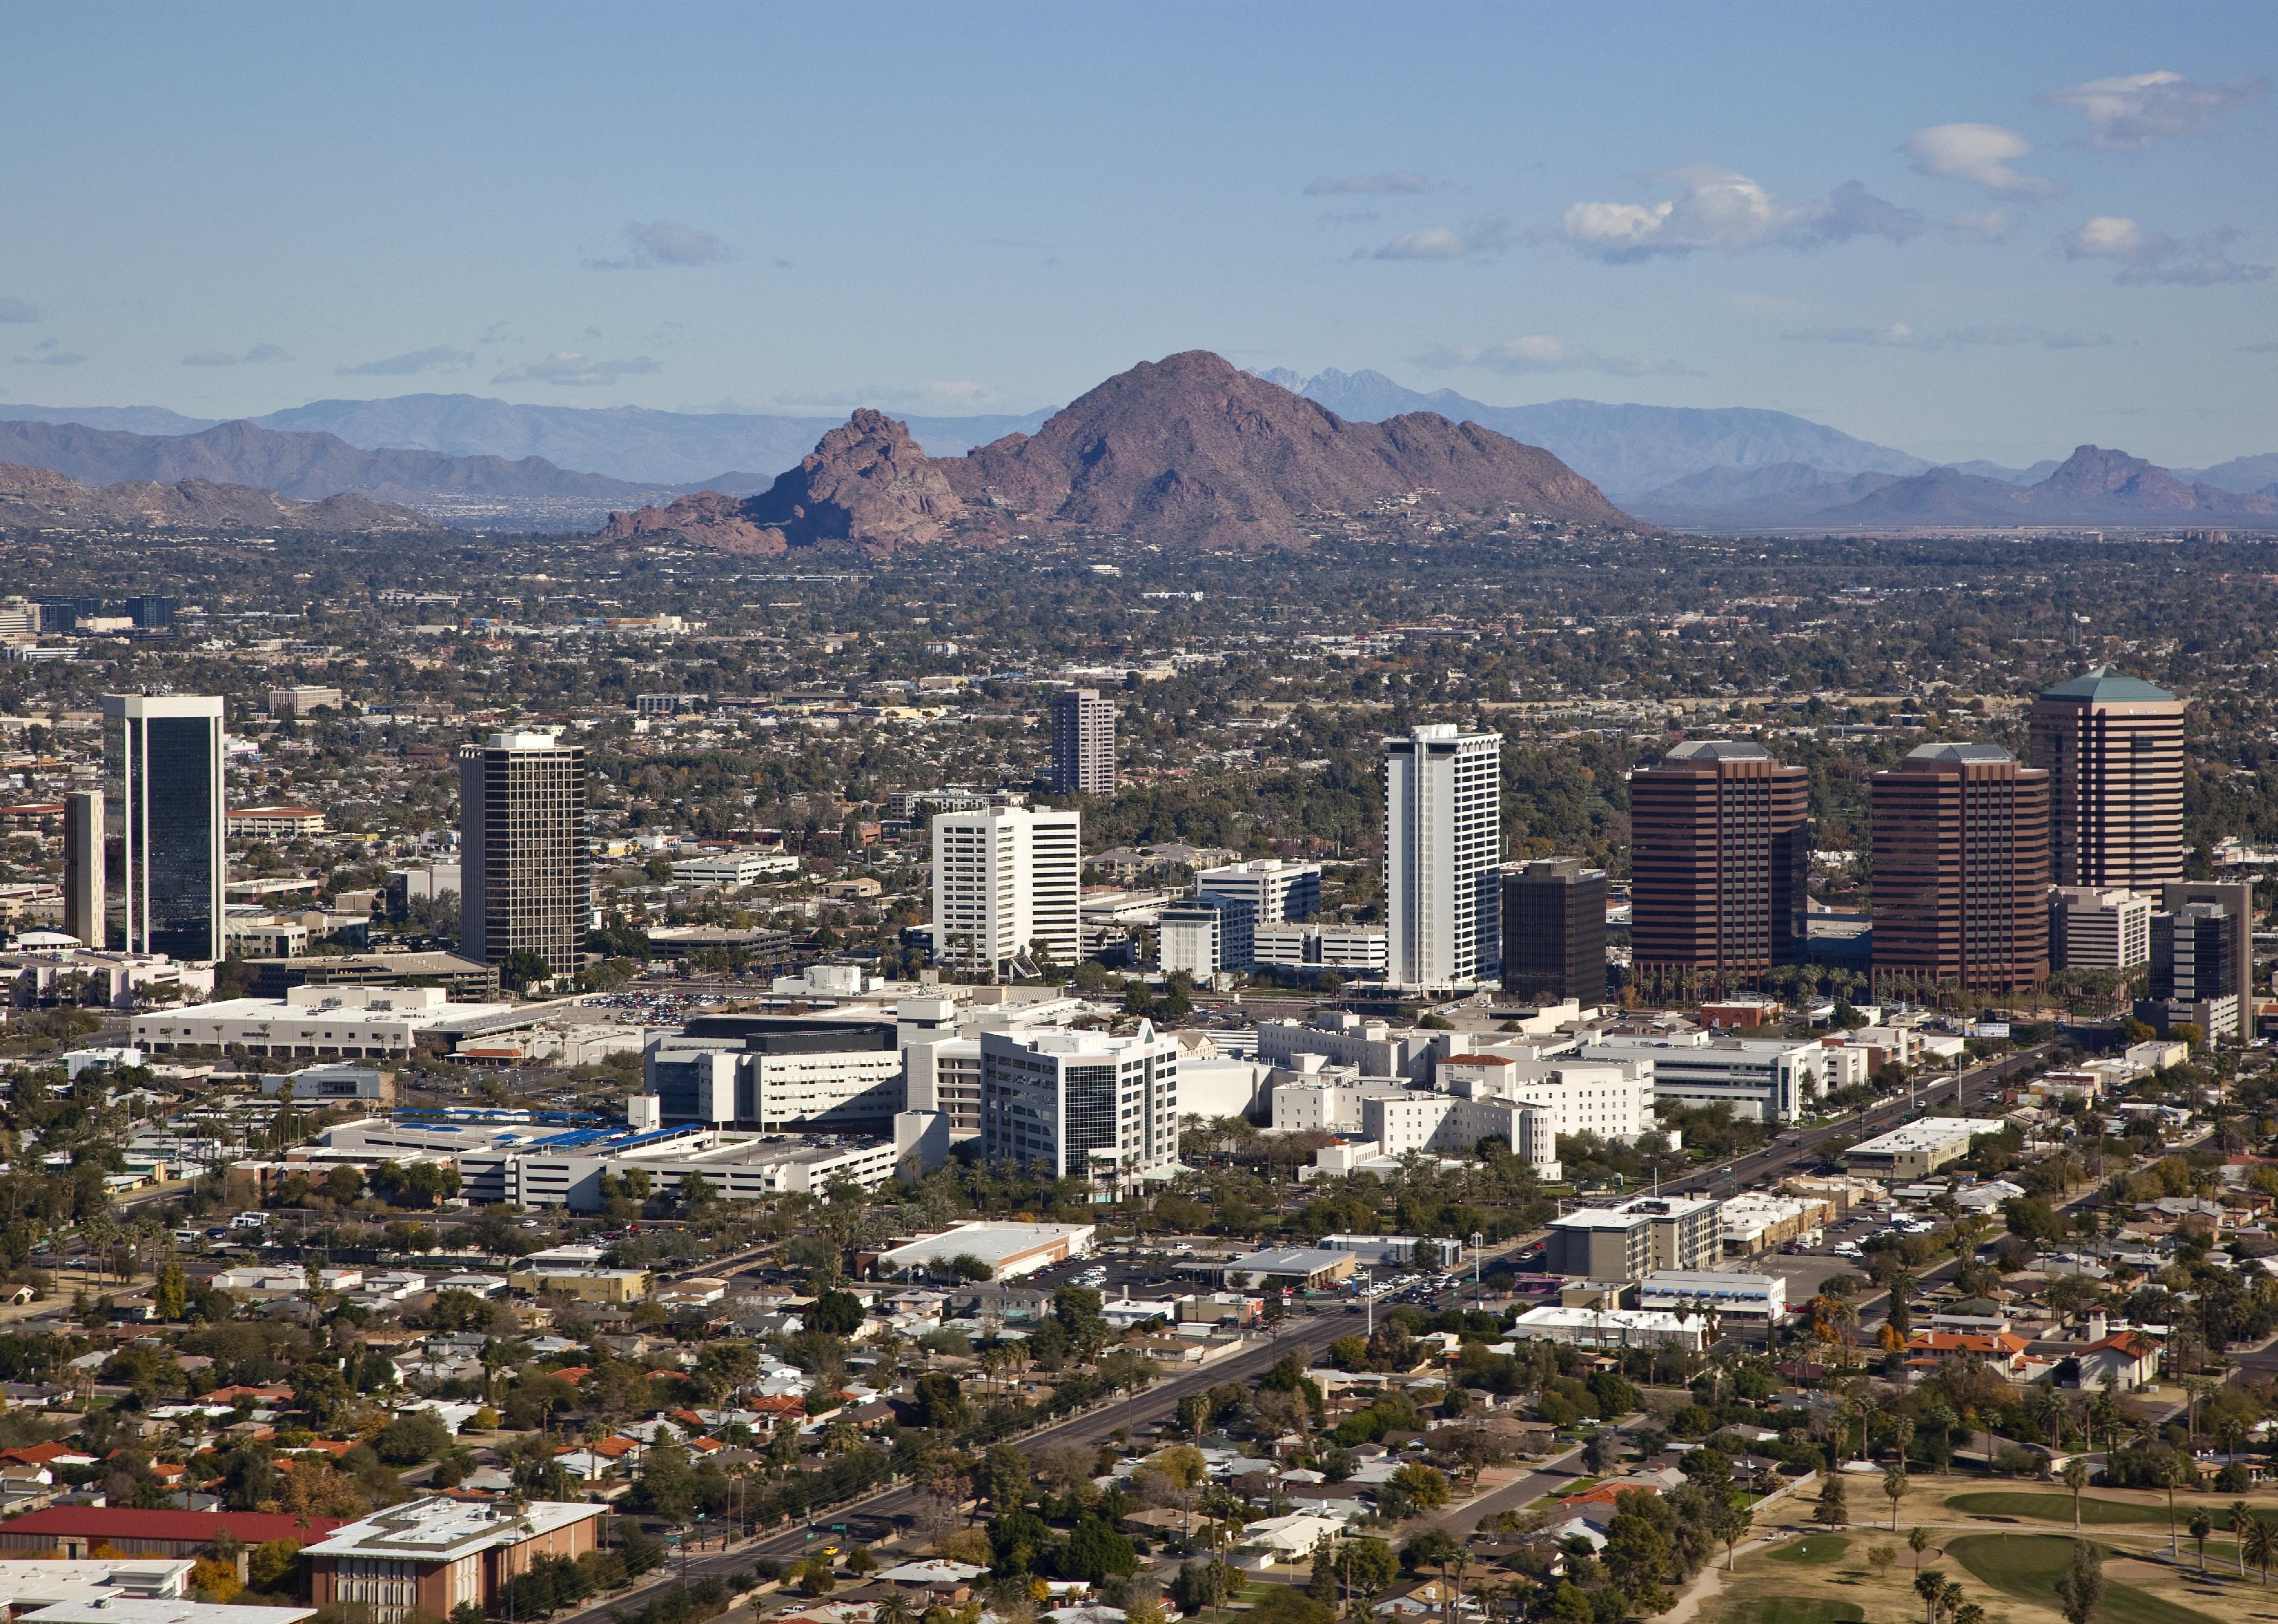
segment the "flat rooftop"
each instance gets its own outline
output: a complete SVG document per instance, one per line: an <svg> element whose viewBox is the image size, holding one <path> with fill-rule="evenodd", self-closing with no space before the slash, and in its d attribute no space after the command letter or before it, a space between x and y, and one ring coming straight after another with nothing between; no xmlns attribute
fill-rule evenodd
<svg viewBox="0 0 2278 1624"><path fill-rule="evenodd" d="M145 1597L106 1596L86 1600L73 1600L45 1606L23 1616L53 1624L294 1624L316 1613L314 1606L210 1605L180 1597Z"/></svg>
<svg viewBox="0 0 2278 1624"><path fill-rule="evenodd" d="M394 1506L338 1529L330 1537L306 1548L307 1554L326 1556L368 1556L442 1559L500 1544L514 1544L606 1513L600 1505L531 1501L518 1516L501 1504L467 1503L436 1496ZM230 1624L263 1624L261 1618ZM271 1617L266 1624L284 1624Z"/></svg>
<svg viewBox="0 0 2278 1624"><path fill-rule="evenodd" d="M1938 1149L1977 1135L1999 1132L2002 1124L1992 1121L1957 1118L1924 1118L1854 1145L1845 1153L1846 1156L1890 1154Z"/></svg>

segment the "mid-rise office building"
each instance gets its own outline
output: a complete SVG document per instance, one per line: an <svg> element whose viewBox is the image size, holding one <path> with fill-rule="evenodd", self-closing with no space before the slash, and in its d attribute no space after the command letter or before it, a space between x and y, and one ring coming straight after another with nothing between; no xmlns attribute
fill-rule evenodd
<svg viewBox="0 0 2278 1624"><path fill-rule="evenodd" d="M1502 985L1504 992L1548 1003L1573 1000L1586 1007L1601 1003L1607 995L1607 878L1602 869L1587 868L1577 858L1557 858L1507 866L1502 876Z"/></svg>
<svg viewBox="0 0 2278 1624"><path fill-rule="evenodd" d="M2138 1006L2138 1015L2165 1032L2180 1022L2198 1025L2206 1039L2241 1032L2244 1013L2237 992L2237 963L2242 953L2237 916L2215 903L2192 903L2152 916L2152 953L2148 980L2149 1001Z"/></svg>
<svg viewBox="0 0 2278 1624"><path fill-rule="evenodd" d="M1632 962L1639 984L1653 995L1675 997L1752 984L1774 965L1804 961L1808 950L1808 804L1807 771L1778 762L1761 746L1747 741L1703 740L1677 745L1657 765L1633 772L1631 780Z"/></svg>
<svg viewBox="0 0 2278 1624"><path fill-rule="evenodd" d="M2182 702L2171 693L2105 664L2045 692L2030 707L2029 760L2052 775L2052 870L2057 885L2148 892L2182 877Z"/></svg>
<svg viewBox="0 0 2278 1624"><path fill-rule="evenodd" d="M1736 1119L1772 1123L1792 1121L1810 1110L1831 1084L1832 1069L1846 1064L1841 1052L1813 1040L1726 1038L1701 1030L1667 1035L1602 1034L1584 1044L1579 1057L1587 1062L1649 1062L1655 1099L1693 1107L1726 1104Z"/></svg>
<svg viewBox="0 0 2278 1624"><path fill-rule="evenodd" d="M1321 869L1319 864L1270 858L1202 869L1196 877L1196 893L1242 897L1250 901L1256 923L1259 928L1308 921L1319 913L1321 903Z"/></svg>
<svg viewBox="0 0 2278 1624"><path fill-rule="evenodd" d="M80 791L65 794L64 816L65 869L63 930L85 946L100 950L106 946L104 796L101 791Z"/></svg>
<svg viewBox="0 0 2278 1624"><path fill-rule="evenodd" d="M1178 1147L1178 1043L1144 1021L1135 1036L1113 1037L1092 1030L982 1034L982 1153L989 1161L1027 1164L1051 1177L1085 1178L1100 1189L1124 1191L1143 1177L1166 1175L1176 1161Z"/></svg>
<svg viewBox="0 0 2278 1624"><path fill-rule="evenodd" d="M1006 970L1017 958L1042 954L1060 967L1072 967L1082 958L1081 913L1082 825L1080 813L994 805L983 809L936 815L932 822L934 943L936 961L972 971Z"/></svg>
<svg viewBox="0 0 2278 1624"><path fill-rule="evenodd" d="M644 1092L657 1098L662 1125L692 1124L772 1131L889 1134L906 1101L904 1063L896 1027L891 1022L718 1015L692 1017L678 1034L661 1034L649 1039L644 1056Z"/></svg>
<svg viewBox="0 0 2278 1624"><path fill-rule="evenodd" d="M1293 969L1334 971L1365 979L1381 979L1388 963L1387 933L1380 927L1341 927L1310 924L1259 926L1254 947L1257 963Z"/></svg>
<svg viewBox="0 0 2278 1624"><path fill-rule="evenodd" d="M1932 743L1915 747L1895 767L1870 778L1874 826L1874 970L1877 979L2004 992L2037 984L2048 975L2048 773L2020 765L2007 749L1989 744Z"/></svg>
<svg viewBox="0 0 2278 1624"><path fill-rule="evenodd" d="M180 695L104 696L105 757L104 818L106 928L110 946L193 961L212 961L224 956L225 840L224 707L219 697Z"/></svg>
<svg viewBox="0 0 2278 1624"><path fill-rule="evenodd" d="M170 596L146 594L127 599L127 613L136 629L164 630L173 626L178 606L176 600Z"/></svg>
<svg viewBox="0 0 2278 1624"><path fill-rule="evenodd" d="M1713 1268L1720 1252L1719 1202L1714 1199L1648 1196L1632 1199L1609 1208L1586 1208L1556 1218L1549 1223L1545 1267L1550 1273L1603 1283L1635 1283L1659 1270L1697 1271Z"/></svg>
<svg viewBox="0 0 2278 1624"><path fill-rule="evenodd" d="M2236 997L2241 1031L2249 1034L2257 992L2252 948L2255 919L2253 885L2244 881L2209 882L2174 881L2161 886L2159 906L2171 914L2195 904L2218 908L2234 921L2228 938L2236 947L2230 957L2231 992Z"/></svg>
<svg viewBox="0 0 2278 1624"><path fill-rule="evenodd" d="M1494 982L1500 975L1500 735L1493 732L1465 733L1451 724L1418 724L1408 736L1386 739L1385 915L1388 924L1387 979L1403 986L1433 987Z"/></svg>
<svg viewBox="0 0 2278 1624"><path fill-rule="evenodd" d="M1051 698L1053 760L1051 784L1059 793L1110 794L1116 787L1115 737L1115 705L1091 688L1059 690Z"/></svg>
<svg viewBox="0 0 2278 1624"><path fill-rule="evenodd" d="M1248 897L1204 892L1163 909L1158 921L1159 962L1166 976L1183 971L1202 981L1222 971L1247 970L1254 964L1254 906Z"/></svg>
<svg viewBox="0 0 2278 1624"><path fill-rule="evenodd" d="M2153 899L2121 889L2059 885L2051 892L2049 900L2051 969L2122 971L2148 963L2150 955L2150 920L2154 908Z"/></svg>
<svg viewBox="0 0 2278 1624"><path fill-rule="evenodd" d="M76 630L80 621L99 618L103 613L103 602L99 597L75 595L42 595L34 600L39 610L38 624L33 629L44 633L67 633Z"/></svg>
<svg viewBox="0 0 2278 1624"><path fill-rule="evenodd" d="M584 747L564 744L550 732L516 731L493 734L485 744L465 746L460 750L462 954L486 963L501 964L518 950L534 954L554 973L573 973L579 968L592 908L591 857L585 822L586 774Z"/></svg>
<svg viewBox="0 0 2278 1624"><path fill-rule="evenodd" d="M273 718L307 716L320 709L329 708L337 711L344 709L345 701L342 691L335 686L297 686L287 687L272 687L268 693L269 712Z"/></svg>

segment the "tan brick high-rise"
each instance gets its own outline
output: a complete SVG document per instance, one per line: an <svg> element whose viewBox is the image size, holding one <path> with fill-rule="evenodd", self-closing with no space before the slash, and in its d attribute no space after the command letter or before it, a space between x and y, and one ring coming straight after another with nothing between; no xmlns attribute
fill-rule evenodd
<svg viewBox="0 0 2278 1624"><path fill-rule="evenodd" d="M1675 746L1656 766L1635 771L1631 778L1632 959L1639 985L1650 995L1678 996L1752 984L1774 965L1806 958L1809 849L1808 773L1774 760L1762 747L1747 741L1702 740Z"/></svg>
<svg viewBox="0 0 2278 1624"><path fill-rule="evenodd" d="M1897 768L1873 774L1874 972L1877 983L1893 979L1985 991L2007 991L2038 984L2048 973L2049 773L2020 765L2006 748L1984 744L1927 744L1912 750Z"/></svg>
<svg viewBox="0 0 2278 1624"><path fill-rule="evenodd" d="M2182 702L2168 691L2101 665L2042 694L2030 708L2029 760L2051 773L2053 877L2056 884L2149 892L2182 876Z"/></svg>

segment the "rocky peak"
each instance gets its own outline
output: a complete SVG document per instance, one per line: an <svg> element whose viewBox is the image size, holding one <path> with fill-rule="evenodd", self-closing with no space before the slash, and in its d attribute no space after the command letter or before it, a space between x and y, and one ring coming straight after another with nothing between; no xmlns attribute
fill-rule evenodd
<svg viewBox="0 0 2278 1624"><path fill-rule="evenodd" d="M758 526L775 528L792 545L822 541L853 541L883 549L937 540L963 510L964 503L938 464L927 458L904 424L867 407L826 434L797 467L780 476L768 490L743 504L744 517Z"/></svg>

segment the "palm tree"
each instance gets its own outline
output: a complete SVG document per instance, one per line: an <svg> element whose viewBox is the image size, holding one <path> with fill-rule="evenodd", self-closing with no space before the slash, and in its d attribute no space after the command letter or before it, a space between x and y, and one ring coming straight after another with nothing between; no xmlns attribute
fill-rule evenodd
<svg viewBox="0 0 2278 1624"><path fill-rule="evenodd" d="M2081 1497L2090 1480L2091 1474L2085 1462L2077 1457L2068 1460L2061 1473L2062 1481L2072 1494L2074 1500L2075 1528L2076 1532L2081 1529Z"/></svg>
<svg viewBox="0 0 2278 1624"><path fill-rule="evenodd" d="M2270 1567L2278 1559L2278 1527L2258 1516L2248 1518L2243 1532L2242 1546L2245 1558L2253 1561L2260 1570L2264 1586L2268 1587Z"/></svg>
<svg viewBox="0 0 2278 1624"><path fill-rule="evenodd" d="M1930 1544L1930 1536L1923 1528L1916 1526L1908 1532L1907 1544L1913 1557L1915 1574L1919 1577L1923 1555Z"/></svg>
<svg viewBox="0 0 2278 1624"><path fill-rule="evenodd" d="M2240 1578L2244 1576L2246 1559L2244 1541L2246 1524L2253 1519L2245 1501L2235 1500L2228 1509L2233 1530Z"/></svg>
<svg viewBox="0 0 2278 1624"><path fill-rule="evenodd" d="M1891 1502L1893 1533L1897 1530L1900 1503L1909 1483L1902 1464L1892 1466L1884 1475L1883 1491Z"/></svg>
<svg viewBox="0 0 2278 1624"><path fill-rule="evenodd" d="M2199 1565L2202 1574L2205 1573L2205 1543L2213 1529L2213 1520L2205 1507L2193 1507L2188 1521L2189 1529L2198 1547Z"/></svg>

